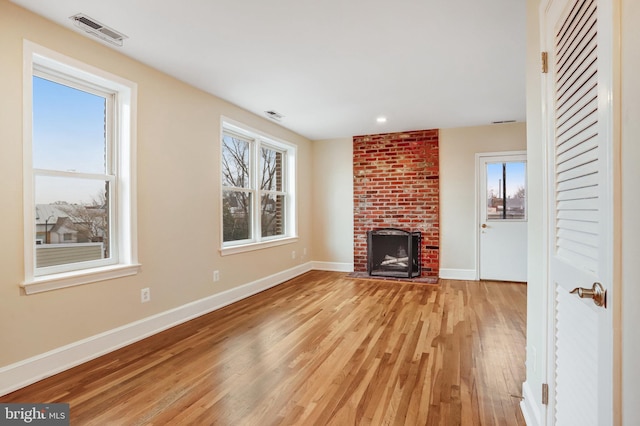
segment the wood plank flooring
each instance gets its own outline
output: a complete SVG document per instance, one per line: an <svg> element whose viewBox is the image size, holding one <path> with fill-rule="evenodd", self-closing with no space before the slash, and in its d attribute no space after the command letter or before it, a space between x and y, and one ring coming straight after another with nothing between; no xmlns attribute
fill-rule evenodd
<svg viewBox="0 0 640 426"><path fill-rule="evenodd" d="M72 425L491 425L525 425L517 398L524 380L526 284L441 280L440 286L348 278L342 273L312 271L281 285L0 398L0 402L70 402Z"/></svg>

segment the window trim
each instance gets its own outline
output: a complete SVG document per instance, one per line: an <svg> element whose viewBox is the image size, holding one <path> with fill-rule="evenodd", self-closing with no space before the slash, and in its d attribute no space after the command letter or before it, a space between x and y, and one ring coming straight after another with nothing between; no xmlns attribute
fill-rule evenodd
<svg viewBox="0 0 640 426"><path fill-rule="evenodd" d="M259 204L262 193L281 193L277 191L264 191L260 188L258 183L254 182L250 188L237 188L254 194L251 223L252 227L252 238L248 239L224 242L223 204L222 200L224 191L235 188L224 186L221 175L219 175L220 181L220 247L219 252L223 256L263 249L298 242L296 181L297 173L296 165L297 151L297 146L288 142L272 136L226 117L222 116L220 130L220 155L217 170L220 170L220 165L222 161L223 149L222 140L225 133L235 135L252 143L251 168L254 176L250 176L250 180L256 180L255 171L259 169L260 154L259 149L264 146L284 153L285 168L286 172L283 177L283 187L286 198L285 223L285 231L284 235L262 237L261 232L257 225L256 218L259 214L260 209L255 209Z"/></svg>
<svg viewBox="0 0 640 426"><path fill-rule="evenodd" d="M23 172L24 186L23 190L24 220L24 281L20 284L26 294L30 294L137 274L141 268L137 258L136 181L136 154L137 84L27 40L23 41ZM111 158L115 163L112 169L117 181L118 191L115 197L112 215L113 226L117 237L117 262L113 264L47 274L36 275L35 261L36 251L36 227L28 225L35 223L34 170L32 159L32 97L33 93L32 78L41 69L46 69L47 75L64 76L64 80L73 82L77 80L87 87L105 88L118 94L114 103L114 119L112 125L113 136L117 139L111 148Z"/></svg>

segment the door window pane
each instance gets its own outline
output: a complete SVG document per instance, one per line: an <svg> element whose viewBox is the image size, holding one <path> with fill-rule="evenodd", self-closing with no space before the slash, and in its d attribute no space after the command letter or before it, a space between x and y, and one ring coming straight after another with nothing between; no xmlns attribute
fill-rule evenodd
<svg viewBox="0 0 640 426"><path fill-rule="evenodd" d="M486 213L487 220L526 220L526 162L501 162L499 163L489 163L486 167L487 208Z"/></svg>

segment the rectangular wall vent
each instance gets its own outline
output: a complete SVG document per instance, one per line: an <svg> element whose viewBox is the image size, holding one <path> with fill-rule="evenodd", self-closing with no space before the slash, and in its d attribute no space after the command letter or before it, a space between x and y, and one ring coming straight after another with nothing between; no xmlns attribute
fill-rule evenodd
<svg viewBox="0 0 640 426"><path fill-rule="evenodd" d="M265 111L265 115L269 118L276 121L281 121L284 116L281 114L273 110L267 110L269 111Z"/></svg>
<svg viewBox="0 0 640 426"><path fill-rule="evenodd" d="M123 46L123 40L129 37L109 27L102 24L94 19L82 14L77 14L70 17L75 26L90 34L110 43L119 46Z"/></svg>

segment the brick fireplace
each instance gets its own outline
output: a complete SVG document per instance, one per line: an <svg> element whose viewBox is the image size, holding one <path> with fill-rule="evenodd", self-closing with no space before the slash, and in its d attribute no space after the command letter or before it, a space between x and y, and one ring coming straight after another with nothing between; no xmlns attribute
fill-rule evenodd
<svg viewBox="0 0 640 426"><path fill-rule="evenodd" d="M354 205L354 272L367 272L367 231L383 228L397 228L412 232L418 231L422 232L421 263L423 277L437 277L439 269L439 180L438 129L362 136L353 137Z"/></svg>

